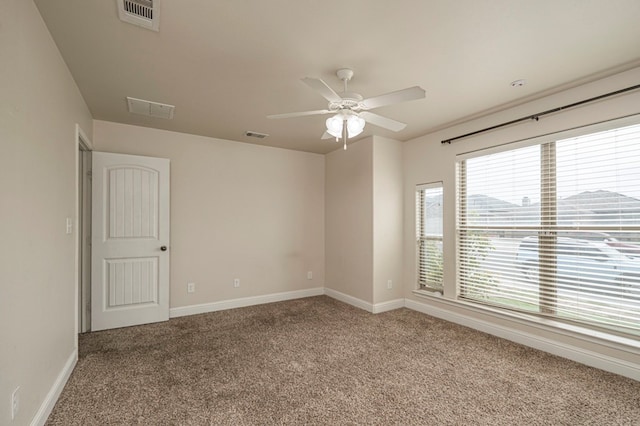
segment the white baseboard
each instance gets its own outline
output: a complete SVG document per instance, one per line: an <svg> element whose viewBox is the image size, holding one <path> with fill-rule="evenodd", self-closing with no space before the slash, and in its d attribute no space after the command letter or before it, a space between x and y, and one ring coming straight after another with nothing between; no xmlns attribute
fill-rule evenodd
<svg viewBox="0 0 640 426"><path fill-rule="evenodd" d="M410 309L471 328L527 346L562 357L593 367L640 381L640 365L565 343L561 341L563 335L558 334L558 339L545 338L522 330L518 330L500 325L491 322L411 300L406 298L405 306ZM553 329L547 331L553 334Z"/></svg>
<svg viewBox="0 0 640 426"><path fill-rule="evenodd" d="M77 362L78 358L78 352L76 347L72 352L45 398L31 422L31 426L40 426L44 425L52 411Z"/></svg>
<svg viewBox="0 0 640 426"><path fill-rule="evenodd" d="M340 301L375 314L401 308L405 306L405 299L400 299L374 304L370 303L349 295L329 288L325 288L325 294L328 296Z"/></svg>
<svg viewBox="0 0 640 426"><path fill-rule="evenodd" d="M222 301L181 307L171 308L169 315L172 318L205 313L256 305L284 301L321 295L325 294L323 287L270 294Z"/></svg>
<svg viewBox="0 0 640 426"><path fill-rule="evenodd" d="M318 287L310 289L278 293L266 295L249 297L202 304L171 308L169 315L172 318L218 311L276 302L296 299L321 295L325 294L335 299L367 311L373 313L380 313L404 307L405 305L405 299L398 299L373 305L367 302L349 295L328 288Z"/></svg>
<svg viewBox="0 0 640 426"><path fill-rule="evenodd" d="M380 303L373 305L373 313L380 313L389 311L405 307L405 299L403 298Z"/></svg>
<svg viewBox="0 0 640 426"><path fill-rule="evenodd" d="M370 303L357 298L335 290L325 287L324 291L326 295L330 297L353 306L362 309L371 313L373 313L374 306Z"/></svg>

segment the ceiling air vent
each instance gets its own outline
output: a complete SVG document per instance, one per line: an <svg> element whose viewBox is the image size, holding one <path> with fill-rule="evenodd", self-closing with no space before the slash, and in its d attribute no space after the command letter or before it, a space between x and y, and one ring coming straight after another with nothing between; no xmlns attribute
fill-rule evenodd
<svg viewBox="0 0 640 426"><path fill-rule="evenodd" d="M259 139L263 139L269 136L268 134L251 131L246 131L244 136L259 138Z"/></svg>
<svg viewBox="0 0 640 426"><path fill-rule="evenodd" d="M130 113L139 114L157 118L172 119L173 117L175 106L135 98L127 97L128 109Z"/></svg>
<svg viewBox="0 0 640 426"><path fill-rule="evenodd" d="M144 28L156 31L159 30L159 0L117 0L119 17L122 21L143 27Z"/></svg>

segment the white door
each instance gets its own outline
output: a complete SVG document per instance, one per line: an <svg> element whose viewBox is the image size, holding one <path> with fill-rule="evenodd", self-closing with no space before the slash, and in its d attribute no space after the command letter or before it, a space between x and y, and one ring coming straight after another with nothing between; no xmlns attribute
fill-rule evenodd
<svg viewBox="0 0 640 426"><path fill-rule="evenodd" d="M93 152L92 183L92 242L91 327L93 331L168 320L169 312L169 160L157 158L97 152Z"/></svg>

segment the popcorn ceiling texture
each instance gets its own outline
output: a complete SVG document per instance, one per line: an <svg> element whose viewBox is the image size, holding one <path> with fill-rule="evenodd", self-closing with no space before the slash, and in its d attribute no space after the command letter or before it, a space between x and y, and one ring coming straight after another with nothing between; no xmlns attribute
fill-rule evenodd
<svg viewBox="0 0 640 426"><path fill-rule="evenodd" d="M560 425L640 425L640 382L608 373L407 309L373 315L324 296L178 318L166 322L81 335L79 361L46 425L218 425L349 424L386 425L391 424Z"/></svg>

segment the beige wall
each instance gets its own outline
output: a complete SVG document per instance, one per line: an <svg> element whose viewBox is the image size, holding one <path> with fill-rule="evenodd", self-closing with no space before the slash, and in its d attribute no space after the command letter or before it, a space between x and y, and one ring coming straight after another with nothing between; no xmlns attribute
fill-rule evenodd
<svg viewBox="0 0 640 426"><path fill-rule="evenodd" d="M402 231L403 227L402 202L402 144L397 141L374 136L350 144L347 151L340 149L326 155L326 255L327 287L371 305L393 300L403 297L402 278ZM392 280L393 288L387 289L387 281Z"/></svg>
<svg viewBox="0 0 640 426"><path fill-rule="evenodd" d="M173 308L324 286L324 155L313 154L101 121L94 121L94 146L96 150L168 158L171 162L171 281L170 304ZM187 293L187 282L196 282L196 293ZM240 278L240 288L233 288L233 278ZM307 280L307 271L313 271L313 280Z"/></svg>
<svg viewBox="0 0 640 426"><path fill-rule="evenodd" d="M402 160L402 142L375 136L373 154L373 221L374 257L373 261L374 279L373 285L374 293L374 304L380 303L404 297L402 285L402 266L403 244L402 240L403 220L403 205L402 191L403 183ZM389 280L393 281L391 290L387 285Z"/></svg>
<svg viewBox="0 0 640 426"><path fill-rule="evenodd" d="M66 217L75 219L76 164L75 125L79 124L90 138L92 129L91 116L70 74L33 3L22 0L2 0L0 4L0 180L0 234L2 238L0 257L2 275L0 287L0 424L10 424L10 396L15 387L20 386L20 409L14 424L29 424L72 355L76 346L75 263L75 231L71 236L65 233Z"/></svg>
<svg viewBox="0 0 640 426"><path fill-rule="evenodd" d="M373 304L373 214L373 138L369 137L349 145L346 151L339 149L326 155L325 199L326 287L369 303Z"/></svg>
<svg viewBox="0 0 640 426"><path fill-rule="evenodd" d="M456 294L455 209L455 155L501 144L569 129L623 116L640 113L640 92L636 91L541 118L540 121L530 121L455 142L449 145L441 145L441 140L574 102L635 85L640 81L640 68L621 74L572 89L495 114L415 139L404 144L404 264L405 296L408 300L422 303L429 307L436 308L446 315L450 314L463 315L496 327L509 332L513 330L527 333L543 342L560 342L575 345L580 348L640 365L640 350L629 348L623 345L618 349L592 342L568 336L579 336L575 334L562 334L529 325L525 322L512 321L483 313L453 302L445 304L442 299L416 296L412 291L417 288L416 269L415 220L415 185L442 180L444 193L444 239L443 243L445 299L453 300Z"/></svg>

